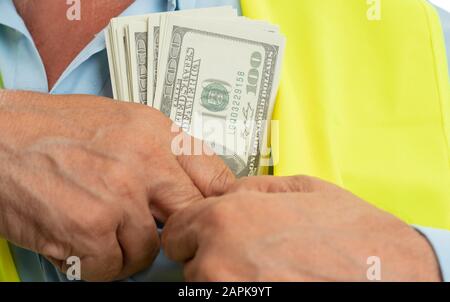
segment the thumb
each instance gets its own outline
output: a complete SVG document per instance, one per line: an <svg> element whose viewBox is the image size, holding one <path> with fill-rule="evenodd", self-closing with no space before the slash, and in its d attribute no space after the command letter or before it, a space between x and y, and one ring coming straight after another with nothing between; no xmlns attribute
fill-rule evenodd
<svg viewBox="0 0 450 302"><path fill-rule="evenodd" d="M150 207L154 216L161 222L165 222L168 218L177 212L205 198L221 195L225 193L235 181L235 177L232 173L220 158L214 155L212 156L201 155L197 156L177 156L178 162L172 163L168 162L164 164L171 167L163 170L158 176L153 178L149 185L150 187L149 192L152 192L150 197L151 201Z"/></svg>
<svg viewBox="0 0 450 302"><path fill-rule="evenodd" d="M336 190L337 187L329 183L314 177L304 176L279 177L271 176L247 177L237 181L228 189L227 193L233 193L245 191L254 191L266 193L310 193L314 192Z"/></svg>
<svg viewBox="0 0 450 302"><path fill-rule="evenodd" d="M205 198L223 195L234 184L236 180L235 176L221 158L208 149L207 154L195 155L182 155L177 157L178 161L183 169L203 195ZM205 144L203 148L208 148ZM193 140L198 141L197 139L193 138Z"/></svg>

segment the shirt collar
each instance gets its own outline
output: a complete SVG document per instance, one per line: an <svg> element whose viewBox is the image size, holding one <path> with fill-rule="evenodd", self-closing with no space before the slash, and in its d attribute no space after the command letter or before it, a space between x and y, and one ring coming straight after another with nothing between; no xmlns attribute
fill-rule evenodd
<svg viewBox="0 0 450 302"><path fill-rule="evenodd" d="M11 28L18 31L24 35L31 40L31 36L23 21L23 20L17 12L12 0L0 0L0 24Z"/></svg>
<svg viewBox="0 0 450 302"><path fill-rule="evenodd" d="M33 40L23 20L17 11L12 0L0 0L0 24L11 28L22 34L34 45ZM57 88L61 81L63 81L67 76L84 62L94 55L102 51L106 48L105 42L104 31L102 30L78 55L65 70L53 87L52 91ZM135 0L127 9L120 14L120 16L127 16L147 14L159 11L168 10L174 10L176 7L176 0L161 0L157 1L153 0Z"/></svg>
<svg viewBox="0 0 450 302"><path fill-rule="evenodd" d="M95 37L79 54L66 69L55 84L52 91L74 70L84 62L94 55L106 49L106 47L104 30L101 30ZM120 17L147 14L155 12L155 9L164 10L169 9L176 4L176 0L167 0L167 7L158 7L157 2L159 1L149 0L135 0L127 9L120 14Z"/></svg>
<svg viewBox="0 0 450 302"><path fill-rule="evenodd" d="M13 0L0 0L0 24L7 26L20 32L25 35L29 36L29 32L26 27L22 19L16 10ZM128 16L140 14L145 14L150 13L154 11L154 7L148 3L153 0L136 0L119 16ZM167 0L167 5L166 9L170 11L175 9L177 4L177 0Z"/></svg>
<svg viewBox="0 0 450 302"><path fill-rule="evenodd" d="M95 37L73 61L63 73L60 78L54 86L54 88L58 87L58 84L66 78L70 73L84 62L94 55L104 50L106 47L104 30L103 30L95 36ZM159 1L149 0L135 0L127 9L120 14L120 17L146 14L153 13L157 10L175 9L176 4L176 0L166 0L167 2L166 7L161 7L157 3Z"/></svg>

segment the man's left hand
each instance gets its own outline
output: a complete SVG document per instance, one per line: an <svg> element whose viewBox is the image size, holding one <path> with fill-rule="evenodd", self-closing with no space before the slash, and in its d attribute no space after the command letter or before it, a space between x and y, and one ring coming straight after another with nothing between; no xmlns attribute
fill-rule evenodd
<svg viewBox="0 0 450 302"><path fill-rule="evenodd" d="M438 264L432 248L426 239L415 230L395 217L370 205L352 194L336 186L314 178L299 176L286 178L264 177L249 178L237 182L226 195L197 203L173 215L169 220L164 231L162 241L166 254L173 260L184 263L184 270L186 281L368 281L369 257L379 257L381 264L381 281L440 281L440 274Z"/></svg>

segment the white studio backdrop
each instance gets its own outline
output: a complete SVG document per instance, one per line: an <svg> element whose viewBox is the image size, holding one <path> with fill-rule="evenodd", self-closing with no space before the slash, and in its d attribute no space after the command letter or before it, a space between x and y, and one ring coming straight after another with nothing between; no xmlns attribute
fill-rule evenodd
<svg viewBox="0 0 450 302"><path fill-rule="evenodd" d="M444 9L449 12L450 12L450 0L428 0L432 3Z"/></svg>

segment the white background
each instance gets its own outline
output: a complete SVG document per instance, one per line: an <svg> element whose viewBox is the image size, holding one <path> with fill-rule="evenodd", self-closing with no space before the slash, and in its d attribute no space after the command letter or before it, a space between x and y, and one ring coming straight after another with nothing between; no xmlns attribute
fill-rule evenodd
<svg viewBox="0 0 450 302"><path fill-rule="evenodd" d="M439 6L450 12L450 0L430 0L430 2L434 3L434 4Z"/></svg>

